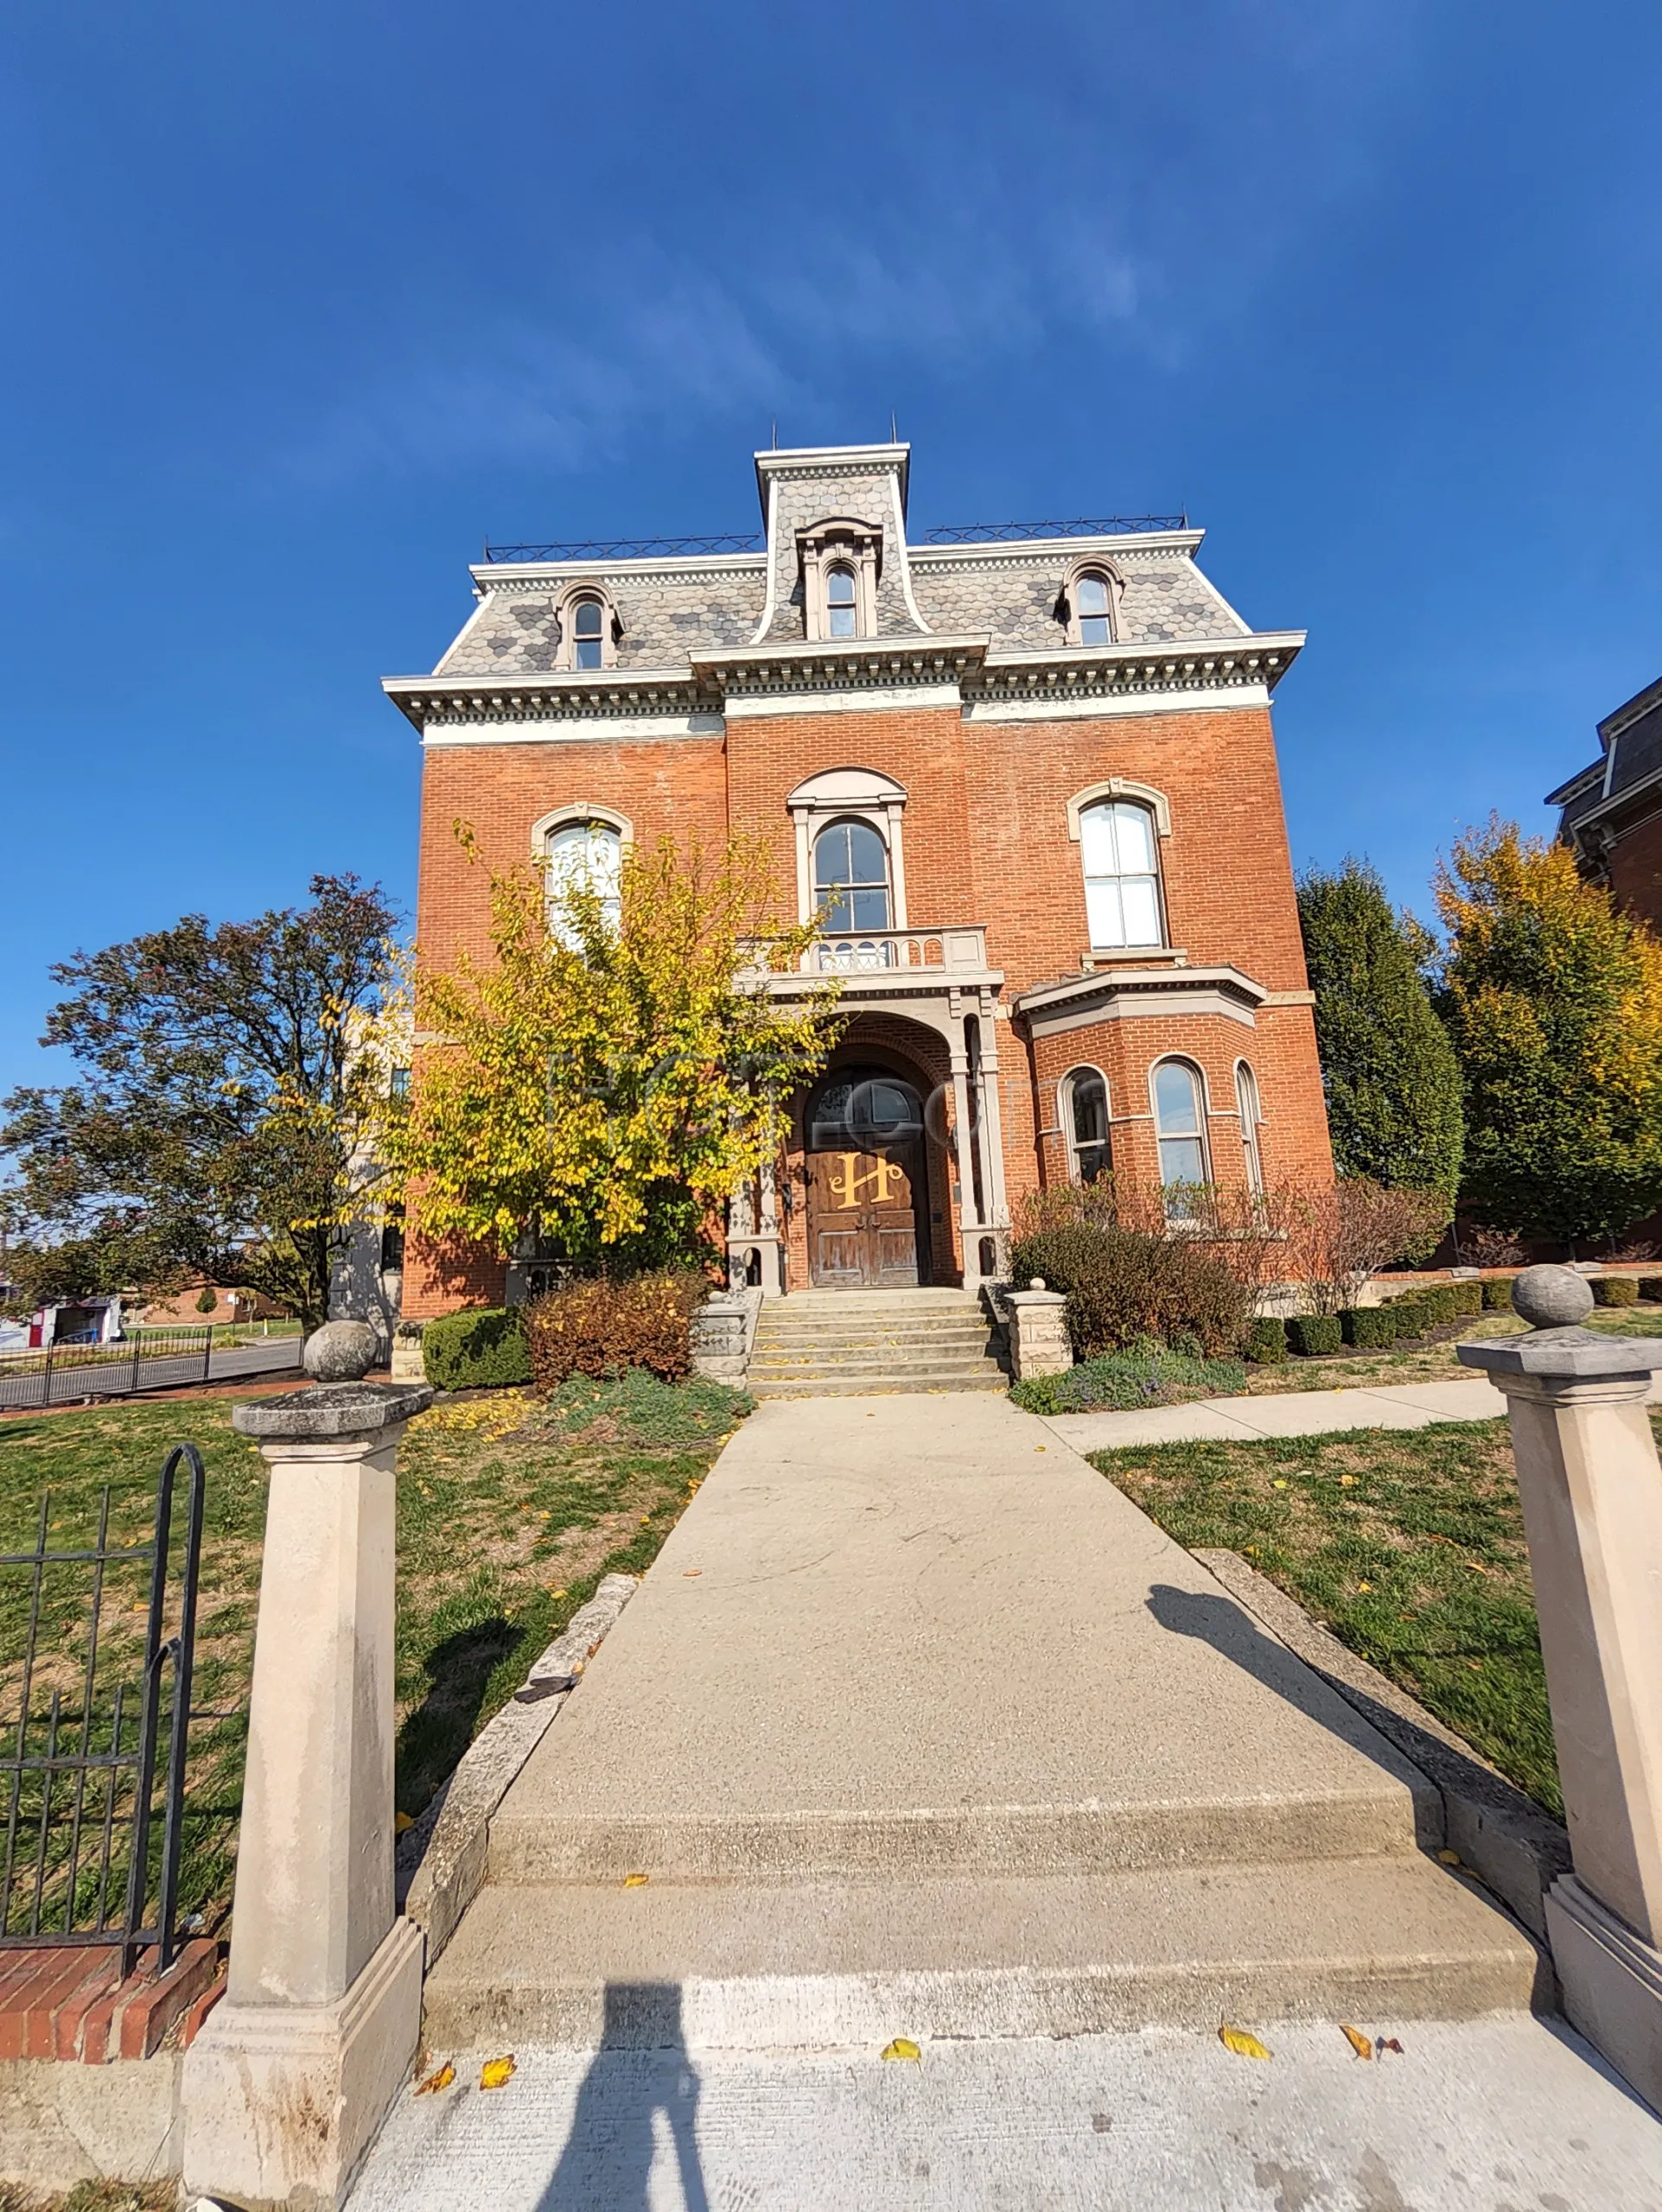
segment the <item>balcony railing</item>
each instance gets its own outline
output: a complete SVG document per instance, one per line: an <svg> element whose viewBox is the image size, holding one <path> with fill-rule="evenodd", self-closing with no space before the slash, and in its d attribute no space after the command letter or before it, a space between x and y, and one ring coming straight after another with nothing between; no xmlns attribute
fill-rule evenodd
<svg viewBox="0 0 1662 2212"><path fill-rule="evenodd" d="M985 929L975 925L942 928L854 932L830 931L814 940L799 956L793 972L807 975L842 976L916 973L922 970L939 970L943 976L986 972ZM752 947L755 970L766 972L765 947Z"/></svg>

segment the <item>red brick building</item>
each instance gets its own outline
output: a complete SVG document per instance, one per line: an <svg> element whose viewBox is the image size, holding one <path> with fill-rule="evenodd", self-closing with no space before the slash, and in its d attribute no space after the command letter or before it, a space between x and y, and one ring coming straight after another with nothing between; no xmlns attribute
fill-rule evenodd
<svg viewBox="0 0 1662 2212"><path fill-rule="evenodd" d="M997 1271L1018 1192L1104 1172L1154 1181L1327 1179L1332 1168L1271 729L1270 694L1302 646L1302 632L1253 632L1196 567L1200 531L1145 522L907 534L907 446L761 452L755 461L765 529L756 543L519 549L474 569L477 608L432 676L389 680L385 689L422 734L425 759L418 931L429 957L488 950L486 869L470 865L452 832L464 817L486 861L609 867L630 840L764 831L801 917L825 919L806 975L767 985L786 996L827 970L841 976L848 1029L825 1079L798 1102L780 1168L730 1208L733 1267L767 1287L975 1282ZM483 1261L465 1283L423 1268L417 1228L407 1254L404 1312L413 1319L503 1293L504 1266Z"/></svg>
<svg viewBox="0 0 1662 2212"><path fill-rule="evenodd" d="M1617 900L1658 931L1662 931L1662 678L1605 717L1596 727L1602 749L1598 759L1547 796L1546 804L1561 808L1560 834L1587 877L1608 886Z"/></svg>

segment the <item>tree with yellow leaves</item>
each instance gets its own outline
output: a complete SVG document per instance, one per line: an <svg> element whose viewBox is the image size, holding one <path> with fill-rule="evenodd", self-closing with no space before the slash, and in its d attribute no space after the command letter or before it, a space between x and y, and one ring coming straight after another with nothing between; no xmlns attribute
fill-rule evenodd
<svg viewBox="0 0 1662 2212"><path fill-rule="evenodd" d="M1522 836L1516 825L1493 817L1485 830L1468 832L1438 874L1436 895L1449 938L1436 1001L1461 1062L1467 1134L1462 1196L1484 1219L1567 1240L1619 1231L1662 1205L1662 947L1648 928L1616 906L1607 890L1582 880L1567 849Z"/></svg>
<svg viewBox="0 0 1662 2212"><path fill-rule="evenodd" d="M773 928L769 855L762 841L735 836L716 856L669 840L626 854L616 884L575 870L544 882L523 868L491 875L492 958L436 972L417 957L417 997L422 1029L441 1039L423 1049L410 1112L391 1137L411 1190L417 1236L430 1248L482 1246L506 1256L528 1232L547 1239L578 1266L635 1268L694 1255L714 1209L753 1174L779 1141L786 1099L821 1068L836 1037L835 982L786 1008L774 1005L765 987L767 970L793 968L817 927Z"/></svg>

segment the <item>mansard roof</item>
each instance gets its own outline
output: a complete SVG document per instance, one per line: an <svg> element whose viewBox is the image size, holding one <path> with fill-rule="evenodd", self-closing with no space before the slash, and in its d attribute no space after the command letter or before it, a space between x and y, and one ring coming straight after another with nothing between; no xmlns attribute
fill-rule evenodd
<svg viewBox="0 0 1662 2212"><path fill-rule="evenodd" d="M1062 526L1054 537L988 534L970 543L909 543L906 534L909 446L895 444L765 451L754 456L765 529L756 550L714 553L542 548L558 557L484 562L471 570L479 606L433 673L441 678L516 679L551 673L558 666L557 602L576 584L591 583L608 600L616 618L614 673L693 673L697 659L764 645L786 646L803 639L799 535L834 517L858 515L883 533L875 604L880 640L981 639L994 654L1057 652L1077 659L1059 608L1065 581L1086 556L1099 557L1118 580L1118 649L1227 643L1255 635L1196 565L1200 530Z"/></svg>

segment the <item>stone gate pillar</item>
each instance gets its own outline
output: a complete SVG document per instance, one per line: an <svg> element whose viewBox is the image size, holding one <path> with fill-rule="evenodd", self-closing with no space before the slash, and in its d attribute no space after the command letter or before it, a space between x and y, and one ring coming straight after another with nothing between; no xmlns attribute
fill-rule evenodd
<svg viewBox="0 0 1662 2212"><path fill-rule="evenodd" d="M1662 1473L1646 1403L1652 1371L1662 1365L1662 1339L1621 1339L1579 1327L1594 1303L1585 1280L1563 1268L1528 1268L1514 1284L1514 1309L1534 1325L1531 1334L1460 1345L1461 1362L1485 1370L1506 1396L1573 1864L1546 1896L1548 1929L1567 2016L1652 2106L1662 2110Z"/></svg>

